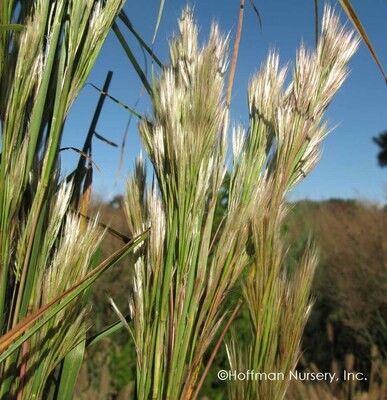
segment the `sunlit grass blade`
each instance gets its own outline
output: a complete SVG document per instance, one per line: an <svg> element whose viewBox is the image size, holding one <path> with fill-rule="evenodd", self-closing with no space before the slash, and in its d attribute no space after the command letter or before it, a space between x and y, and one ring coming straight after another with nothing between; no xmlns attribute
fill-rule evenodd
<svg viewBox="0 0 387 400"><path fill-rule="evenodd" d="M31 117L30 126L30 133L31 137L29 143L26 173L25 180L27 180L29 171L30 171L35 155L44 112L44 107L48 93L51 79L51 75L54 64L61 27L59 20L61 18L64 11L63 5L60 5L55 14L56 19L52 29L51 36L50 45L48 50L47 59L41 85L40 86Z"/></svg>
<svg viewBox="0 0 387 400"><path fill-rule="evenodd" d="M352 23L359 33L370 52L382 74L387 85L387 77L381 63L378 58L374 49L358 17L349 0L340 0L340 3L347 15L350 19ZM371 5L368 6L371 7Z"/></svg>
<svg viewBox="0 0 387 400"><path fill-rule="evenodd" d="M114 232L115 236L126 244L122 250L90 273L91 259L103 235L96 224L79 215L86 213L91 198L92 174L91 144L86 143L84 152L70 145L65 148L76 151L80 156L81 164L74 174L76 187L69 176L61 179L59 155L64 125L70 107L82 88L110 29L123 4L124 0L76 0L69 2L64 0L27 2L2 0L0 4L0 71L1 93L0 106L1 142L0 176L0 327L1 333L0 398L41 398L47 389L53 393L60 383L50 378L58 375L58 367L74 347L85 340L84 321L87 309L86 300L90 286L100 274L120 259L133 243L124 235ZM81 361L80 352L76 352L76 366L64 362L61 396L71 398ZM69 205L72 194L81 204ZM107 98L101 94L101 102ZM106 143L113 144L101 136ZM91 136L95 134L94 125Z"/></svg>
<svg viewBox="0 0 387 400"><path fill-rule="evenodd" d="M236 317L243 303L242 297L238 302L226 324L221 334L218 339L204 370L196 387L195 391L193 395L192 400L196 400L200 392L202 386L216 356L219 350L232 323Z"/></svg>
<svg viewBox="0 0 387 400"><path fill-rule="evenodd" d="M234 79L237 62L238 55L242 29L243 25L244 11L244 0L241 0L240 5L240 9L239 14L237 31L236 35L231 63L230 73L229 77L227 90L226 95L226 104L230 107L231 100L232 90Z"/></svg>
<svg viewBox="0 0 387 400"><path fill-rule="evenodd" d="M160 0L160 4L158 14L156 23L152 40L152 45L154 44L157 34L158 30L161 20L164 7L165 3L165 0Z"/></svg>

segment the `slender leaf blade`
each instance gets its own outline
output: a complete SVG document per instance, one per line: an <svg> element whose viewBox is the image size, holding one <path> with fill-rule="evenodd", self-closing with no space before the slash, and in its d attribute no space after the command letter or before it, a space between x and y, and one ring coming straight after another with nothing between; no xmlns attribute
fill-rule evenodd
<svg viewBox="0 0 387 400"><path fill-rule="evenodd" d="M135 37L143 48L159 66L160 67L164 66L163 65L159 58L154 54L153 50L149 47L136 30L124 11L125 10L121 10L119 17L121 20L129 30Z"/></svg>
<svg viewBox="0 0 387 400"><path fill-rule="evenodd" d="M61 375L57 398L64 400L72 400L77 380L84 356L85 348L85 340L84 340L68 353L64 360Z"/></svg>
<svg viewBox="0 0 387 400"><path fill-rule="evenodd" d="M134 110L123 103L117 99L106 92L102 90L93 84L91 83L89 83L91 86L97 90L103 95L109 98L128 111L137 118L142 119L144 118L138 113Z"/></svg>
<svg viewBox="0 0 387 400"><path fill-rule="evenodd" d="M145 88L150 95L152 93L152 89L149 83L145 74L142 70L138 62L123 35L120 29L116 23L114 23L112 28L118 39L121 45L129 59L137 73Z"/></svg>
<svg viewBox="0 0 387 400"><path fill-rule="evenodd" d="M368 37L365 30L362 25L349 0L340 0L340 4L341 4L344 10L354 26L357 30L368 48L370 52L382 74L387 84L387 76L384 70Z"/></svg>
<svg viewBox="0 0 387 400"><path fill-rule="evenodd" d="M89 347L97 343L101 340L109 336L124 327L124 323L120 320L110 325L95 335L86 340L86 347Z"/></svg>
<svg viewBox="0 0 387 400"><path fill-rule="evenodd" d="M9 30L18 32L22 32L24 29L24 25L20 24L4 24L0 25L0 32L9 31Z"/></svg>
<svg viewBox="0 0 387 400"><path fill-rule="evenodd" d="M154 43L157 35L158 29L160 24L163 11L165 3L165 0L161 0L157 19L155 28L154 33L152 40L152 46Z"/></svg>

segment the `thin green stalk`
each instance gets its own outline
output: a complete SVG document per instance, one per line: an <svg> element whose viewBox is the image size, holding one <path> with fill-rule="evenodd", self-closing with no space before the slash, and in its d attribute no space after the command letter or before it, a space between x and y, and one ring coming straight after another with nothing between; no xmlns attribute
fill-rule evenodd
<svg viewBox="0 0 387 400"><path fill-rule="evenodd" d="M19 285L18 294L14 311L14 317L13 321L12 326L15 326L20 319L26 316L21 314L20 309L22 303L24 299L25 306L30 303L30 293L24 291L27 278L27 275L31 275L29 281L35 282L35 277L34 268L37 264L31 262L31 255L33 251L33 245L35 241L35 236L40 222L42 225L43 221L43 214L42 209L44 200L43 195L40 195L38 203L36 217L33 221L29 237L27 243L28 243L24 260L21 277Z"/></svg>
<svg viewBox="0 0 387 400"><path fill-rule="evenodd" d="M63 15L64 9L59 5L58 9L55 16L57 22L54 23L50 39L50 44L42 82L39 91L30 121L30 139L26 169L24 180L27 181L28 177L28 173L31 169L34 157L36 156L36 147L40 130L46 101L50 82L52 78L52 73L60 32L61 24L57 21Z"/></svg>
<svg viewBox="0 0 387 400"><path fill-rule="evenodd" d="M152 91L152 90L147 78L141 68L137 61L137 60L134 55L123 35L120 29L116 23L114 23L112 28L118 39L123 48L131 63L135 69L136 72L140 78L145 88L150 95Z"/></svg>
<svg viewBox="0 0 387 400"><path fill-rule="evenodd" d="M134 27L124 10L121 10L119 17L121 20L129 30L135 37L143 48L146 50L153 60L157 63L159 67L163 66L161 62L157 56L155 55L153 51L145 42L135 29Z"/></svg>

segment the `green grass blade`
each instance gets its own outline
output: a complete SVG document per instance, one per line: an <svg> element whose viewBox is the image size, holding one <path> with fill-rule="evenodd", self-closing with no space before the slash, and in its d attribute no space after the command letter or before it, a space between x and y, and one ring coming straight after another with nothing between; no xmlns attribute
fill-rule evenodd
<svg viewBox="0 0 387 400"><path fill-rule="evenodd" d="M61 46L59 60L56 66L56 70L58 71L58 76L56 84L55 97L52 120L56 122L52 124L50 128L49 135L42 174L43 176L43 184L46 188L51 180L55 162L58 157L59 148L63 126L62 125L65 115L68 99L70 82L68 78L68 74L65 74L65 70L67 61L67 53L66 46ZM68 22L65 22L64 37L68 34L67 32Z"/></svg>
<svg viewBox="0 0 387 400"><path fill-rule="evenodd" d="M22 294L20 310L16 307L17 312L16 314L19 320L23 319L27 314L28 308L33 298L34 285L36 281L36 270L38 263L39 251L41 251L42 233L44 230L43 226L46 212L46 204L44 204L41 212L39 216L36 232L34 236L32 250L29 262L29 266L27 271L26 280L23 290L20 294L21 296Z"/></svg>
<svg viewBox="0 0 387 400"><path fill-rule="evenodd" d="M81 368L82 362L84 357L85 347L85 340L84 340L76 346L65 358L64 360L60 378L60 381L57 398L63 400L72 400L79 372Z"/></svg>
<svg viewBox="0 0 387 400"><path fill-rule="evenodd" d="M29 145L27 165L25 176L25 180L27 181L29 172L31 168L34 159L44 111L44 107L49 89L49 85L52 78L52 72L54 64L58 41L59 41L61 24L58 22L54 22L53 27L45 68L43 75L43 79L31 117L30 126L30 131L31 137Z"/></svg>
<svg viewBox="0 0 387 400"><path fill-rule="evenodd" d="M110 325L110 326L104 329L100 332L87 339L86 343L86 347L89 347L97 343L101 340L109 336L124 327L124 323L120 320ZM127 316L124 317L127 318Z"/></svg>
<svg viewBox="0 0 387 400"><path fill-rule="evenodd" d="M161 68L163 66L162 62L159 59L154 53L153 51L146 43L138 33L135 29L129 18L128 18L126 14L122 9L119 15L119 17L121 20L125 25L138 41L139 43L142 47L151 57Z"/></svg>
<svg viewBox="0 0 387 400"><path fill-rule="evenodd" d="M116 23L114 23L112 28L118 39L122 47L129 59L148 93L150 94L152 93L152 89L145 75L133 53L123 35L120 29Z"/></svg>
<svg viewBox="0 0 387 400"><path fill-rule="evenodd" d="M165 3L165 0L161 0L156 24L154 34L152 40L152 46L154 43L157 35L158 29L160 24L163 11Z"/></svg>
<svg viewBox="0 0 387 400"><path fill-rule="evenodd" d="M9 30L13 31L22 32L24 29L24 25L18 24L4 24L0 25L0 32L9 31Z"/></svg>

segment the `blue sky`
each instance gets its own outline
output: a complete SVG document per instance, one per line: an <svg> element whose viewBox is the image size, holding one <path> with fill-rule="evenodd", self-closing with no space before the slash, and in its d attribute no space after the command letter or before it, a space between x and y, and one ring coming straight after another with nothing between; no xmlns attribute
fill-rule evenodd
<svg viewBox="0 0 387 400"><path fill-rule="evenodd" d="M292 200L302 199L355 198L383 203L387 201L387 169L381 169L377 164L378 147L372 142L372 137L387 129L387 89L381 74L363 43L350 64L351 74L328 109L327 116L332 125L338 126L324 143L322 158L313 171L288 197ZM255 73L271 48L278 49L283 64L293 60L301 39L312 48L314 44L314 0L291 0L255 1L262 18L262 30L259 29L258 19L249 2L245 0L245 17L231 105L232 117L236 122L247 123L247 84L251 75ZM120 46L114 34L110 34L88 80L101 88L109 69L114 73L109 93L131 107L139 100L136 110L141 113L150 111L149 99L131 65ZM93 147L93 158L103 173L94 172L94 192L107 199L123 192L127 176L142 145L137 133L137 122L134 117L129 128L120 180L116 180L121 151L95 139ZM386 36L387 0L353 0L352 3L372 42L383 66L387 69L387 45ZM196 0L195 5L195 17L200 27L200 40L205 41L212 19L217 20L222 30L231 33L231 52L237 24L239 8L239 0ZM64 134L63 147L68 146L82 147L99 96L96 90L87 84L70 111ZM158 11L158 1L153 0L127 1L124 8L136 29L147 42L151 42ZM107 99L97 129L99 133L120 145L130 114L115 103ZM177 29L177 19L187 1L177 0L166 0L164 11L154 48L155 52L163 62L168 60L167 41ZM77 155L70 151L61 153L64 172L70 172L77 162ZM139 62L143 65L143 56L137 43L127 30L123 28L126 37L138 57ZM151 65L148 61L148 71L151 76ZM343 22L347 18L341 13Z"/></svg>

